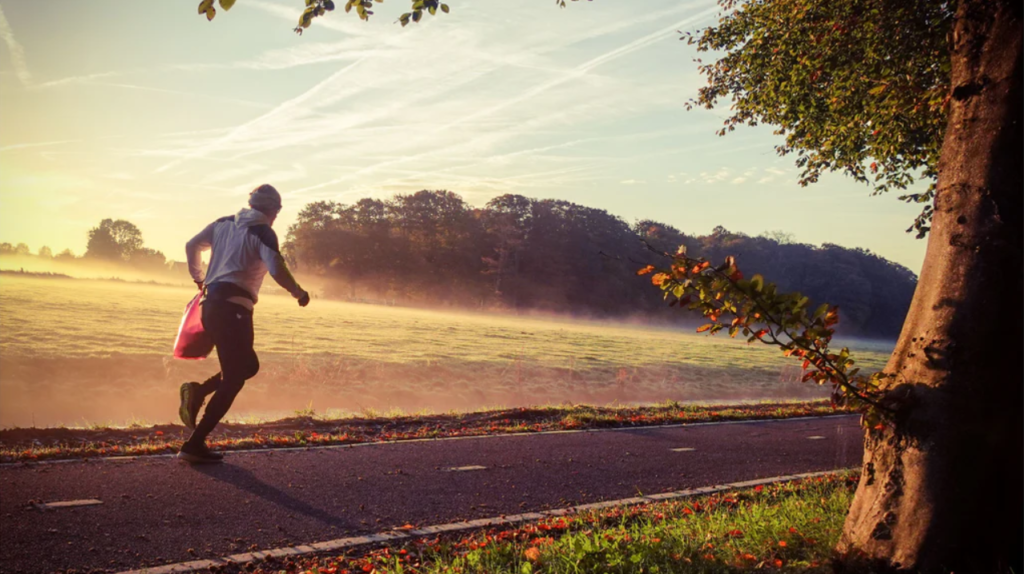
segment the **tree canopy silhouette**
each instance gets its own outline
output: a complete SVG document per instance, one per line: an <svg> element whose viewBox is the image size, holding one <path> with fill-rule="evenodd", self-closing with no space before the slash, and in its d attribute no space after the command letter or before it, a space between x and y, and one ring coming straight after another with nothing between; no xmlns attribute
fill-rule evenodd
<svg viewBox="0 0 1024 574"><path fill-rule="evenodd" d="M127 261L131 259L134 253L142 247L143 241L141 232L133 223L123 220L103 219L97 227L90 229L85 257L117 261Z"/></svg>
<svg viewBox="0 0 1024 574"><path fill-rule="evenodd" d="M865 250L829 245L818 247L796 243L787 235L783 241L730 232L720 227L708 236L689 236L670 226L647 219L632 226L606 211L559 200L539 200L511 194L496 197L482 208L473 208L452 191L422 191L385 200L365 198L350 205L325 200L307 204L287 233L284 251L300 271L318 274L336 281L328 283L327 296L350 298L399 299L407 304L436 303L456 306L546 311L605 317L641 316L667 321L661 298L632 273L637 265L655 261L644 242L672 252L680 243L712 259L732 253L747 269L777 278L781 288L801 290L816 302L832 301L846 308L843 327L846 335L896 337L916 286L916 277L910 270ZM672 319L696 321L695 315L675 313Z"/></svg>

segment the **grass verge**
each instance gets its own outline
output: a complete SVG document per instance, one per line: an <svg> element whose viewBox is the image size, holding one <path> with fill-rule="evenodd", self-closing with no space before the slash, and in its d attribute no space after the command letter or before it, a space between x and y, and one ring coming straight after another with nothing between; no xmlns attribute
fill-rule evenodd
<svg viewBox="0 0 1024 574"><path fill-rule="evenodd" d="M461 413L408 415L393 413L385 416L355 417L327 419L306 411L300 416L269 422L221 424L208 441L212 448L226 451L289 447L305 447L405 440L585 429L613 428L721 421L778 419L848 413L853 411L833 407L828 401L810 402L777 402L740 405L682 405L674 402L650 406L597 407L583 405L506 409ZM0 462L12 462L116 456L141 456L176 452L189 433L182 425L156 425L121 428L14 428L0 431Z"/></svg>
<svg viewBox="0 0 1024 574"><path fill-rule="evenodd" d="M581 513L507 529L490 529L468 535L420 539L342 555L280 559L217 570L223 572L334 574L376 573L381 574L424 574L445 572L513 574L551 573L736 573L756 570L805 573L830 572L833 552L858 480L857 472L846 472L703 497Z"/></svg>

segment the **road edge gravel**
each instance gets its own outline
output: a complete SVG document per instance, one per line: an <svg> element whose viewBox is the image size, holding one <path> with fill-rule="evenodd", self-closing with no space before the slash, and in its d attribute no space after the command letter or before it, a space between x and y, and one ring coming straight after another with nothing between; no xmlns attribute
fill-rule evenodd
<svg viewBox="0 0 1024 574"><path fill-rule="evenodd" d="M374 441L356 443L315 446L253 448L219 451L227 457L279 452L340 449L413 443L537 436L560 434L640 431L656 429L692 427L770 422L812 420L860 416L857 412L825 415L779 418L757 418L733 420L620 427L558 430L530 432L488 434L478 435ZM79 463L129 463L134 461L177 457L175 453L162 453L158 454L124 455L30 461L0 462L0 469L8 468Z"/></svg>

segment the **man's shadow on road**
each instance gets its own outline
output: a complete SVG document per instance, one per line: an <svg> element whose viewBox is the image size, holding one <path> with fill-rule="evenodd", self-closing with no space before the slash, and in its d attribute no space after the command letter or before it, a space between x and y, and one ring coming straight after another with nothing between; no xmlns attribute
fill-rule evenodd
<svg viewBox="0 0 1024 574"><path fill-rule="evenodd" d="M296 513L300 513L330 526L345 530L354 530L359 528L359 524L354 524L307 503L259 479L250 470L228 463L222 464L209 464L187 465L192 469L216 480L227 483L261 498L275 505Z"/></svg>

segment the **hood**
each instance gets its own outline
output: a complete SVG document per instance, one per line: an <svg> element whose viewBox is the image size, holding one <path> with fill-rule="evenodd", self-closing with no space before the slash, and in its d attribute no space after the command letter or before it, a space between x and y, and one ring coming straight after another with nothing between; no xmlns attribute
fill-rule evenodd
<svg viewBox="0 0 1024 574"><path fill-rule="evenodd" d="M236 227L242 228L265 224L269 225L271 220L263 213L257 210L249 208L243 208L236 214L234 223Z"/></svg>

